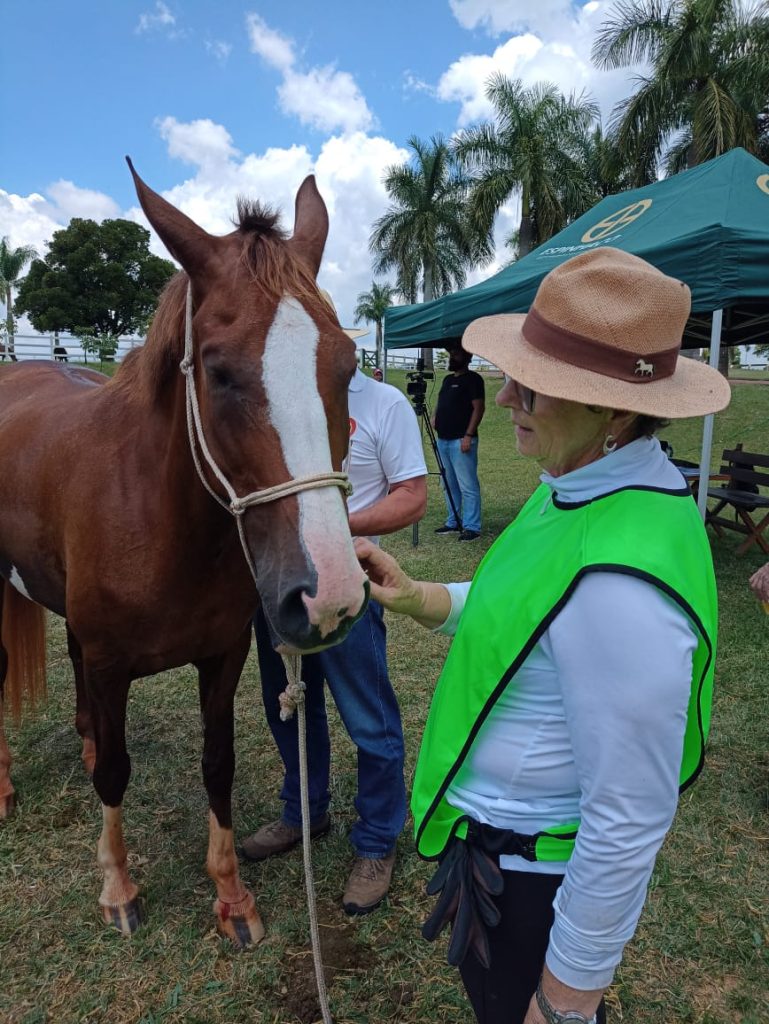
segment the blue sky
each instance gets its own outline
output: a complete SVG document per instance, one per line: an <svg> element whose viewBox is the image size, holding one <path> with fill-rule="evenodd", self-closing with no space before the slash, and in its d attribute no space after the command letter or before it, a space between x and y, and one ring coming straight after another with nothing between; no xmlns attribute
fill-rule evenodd
<svg viewBox="0 0 769 1024"><path fill-rule="evenodd" d="M586 90L600 102L606 119L614 102L630 92L629 72L599 73L589 62L591 40L611 4L606 0L575 4L567 0L390 0L384 3L298 0L206 3L201 0L5 0L3 18L2 102L3 156L0 165L0 234L44 252L45 241L73 216L141 218L123 158L127 152L146 181L213 233L226 232L239 193L282 207L290 227L295 191L306 174L314 171L331 213L331 230L320 281L333 296L343 322L350 321L357 293L370 287L372 275L367 243L372 223L388 206L381 180L385 167L405 160L408 136L447 135L490 114L482 86L495 69L530 83L553 80L566 92ZM500 240L512 230L517 214L514 201L500 214L496 234ZM488 275L507 257L500 245L497 264L482 273Z"/></svg>

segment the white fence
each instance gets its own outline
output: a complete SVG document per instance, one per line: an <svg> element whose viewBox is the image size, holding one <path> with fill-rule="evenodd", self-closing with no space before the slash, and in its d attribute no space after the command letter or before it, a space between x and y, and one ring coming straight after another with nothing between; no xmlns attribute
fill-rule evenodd
<svg viewBox="0 0 769 1024"><path fill-rule="evenodd" d="M14 353L18 361L29 360L56 360L99 365L99 356L85 353L78 338L61 333L57 335L31 334L15 334L14 339ZM407 354L386 352L388 369L416 370L418 354ZM134 348L143 345L145 339L140 337L119 338L117 352L108 360L119 362ZM358 363L364 368L372 368L376 363L376 352L368 349L358 349ZM471 369L492 373L498 372L493 365L478 357L474 357ZM0 330L0 362L7 361L11 358L7 352L5 332ZM434 352L435 370L447 370L447 357Z"/></svg>
<svg viewBox="0 0 769 1024"><path fill-rule="evenodd" d="M14 353L17 360L56 359L63 361L99 364L98 356L84 353L78 338L60 333L58 336L53 334L49 335L15 334L14 339ZM132 349L145 343L143 338L119 338L117 352L109 361L120 361ZM11 359L7 351L5 332L0 334L0 361Z"/></svg>

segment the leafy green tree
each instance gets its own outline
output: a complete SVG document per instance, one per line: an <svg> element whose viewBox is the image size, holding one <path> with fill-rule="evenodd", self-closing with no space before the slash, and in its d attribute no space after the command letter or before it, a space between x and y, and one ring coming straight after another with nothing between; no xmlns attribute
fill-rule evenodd
<svg viewBox="0 0 769 1024"><path fill-rule="evenodd" d="M521 220L517 235L519 255L523 256L591 207L595 199L584 166L585 136L598 115L597 104L583 96L566 98L550 83L540 83L526 89L521 82L496 73L488 81L485 93L495 108L494 123L483 123L459 133L454 144L454 151L461 166L474 175L469 205L471 221L479 233L490 233L496 213L515 191L521 192Z"/></svg>
<svg viewBox="0 0 769 1024"><path fill-rule="evenodd" d="M11 359L15 359L13 302L13 288L27 263L38 255L36 251L32 246L22 246L12 249L8 237L3 237L0 241L0 288L6 307L6 353Z"/></svg>
<svg viewBox="0 0 769 1024"><path fill-rule="evenodd" d="M377 366L382 367L384 362L383 339L383 324L385 312L393 303L393 299L396 289L388 283L380 284L373 280L370 292L363 292L358 295L356 307L354 311L354 317L356 324L362 320L374 323L376 328L376 348Z"/></svg>
<svg viewBox="0 0 769 1024"><path fill-rule="evenodd" d="M472 229L466 214L468 180L457 167L448 144L439 135L427 143L413 136L408 143L413 151L412 161L387 169L384 182L392 203L386 213L375 222L370 239L370 248L375 257L375 273L396 270L398 290L411 302L416 301L419 291L427 302L465 284L468 267L487 263L492 255L490 232L479 232ZM432 367L432 349L424 349L425 366Z"/></svg>
<svg viewBox="0 0 769 1024"><path fill-rule="evenodd" d="M622 0L612 10L612 16L604 22L593 44L593 62L602 69L617 68L644 61L651 65L649 75L639 77L639 89L615 108L611 127L625 156L643 161L664 159L669 174L708 160L740 145L755 154L766 144L766 120L769 95L769 21L765 3L751 10L739 0Z"/></svg>
<svg viewBox="0 0 769 1024"><path fill-rule="evenodd" d="M149 252L150 233L139 224L121 219L107 220L99 224L92 220L74 218L67 227L54 233L45 259L33 261L27 276L20 286L15 306L16 312L26 312L35 328L41 331L64 330L97 338L104 336L114 338L144 331L156 307L160 291L175 272L174 264Z"/></svg>
<svg viewBox="0 0 769 1024"><path fill-rule="evenodd" d="M74 332L78 338L87 363L89 354L98 357L101 365L106 361L113 361L118 348L119 339L113 335L103 334L97 335L87 328L82 328Z"/></svg>

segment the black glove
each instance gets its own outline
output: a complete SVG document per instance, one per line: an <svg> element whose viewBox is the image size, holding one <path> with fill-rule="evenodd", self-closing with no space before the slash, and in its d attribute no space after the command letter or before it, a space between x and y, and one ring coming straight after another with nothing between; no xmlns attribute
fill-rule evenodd
<svg viewBox="0 0 769 1024"><path fill-rule="evenodd" d="M422 936L429 941L435 940L448 923L452 922L452 932L448 948L447 961L454 966L460 965L471 948L484 968L490 967L490 953L486 928L496 926L500 919L500 912L492 897L501 894L503 887L503 878L497 862L476 845L454 837L442 857L437 871L427 886L427 894L432 895L440 893L436 906L422 928Z"/></svg>

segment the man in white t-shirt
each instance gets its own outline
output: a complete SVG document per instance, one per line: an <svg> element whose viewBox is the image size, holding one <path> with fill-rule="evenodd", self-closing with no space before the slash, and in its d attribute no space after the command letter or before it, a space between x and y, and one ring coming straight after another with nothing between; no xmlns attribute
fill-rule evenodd
<svg viewBox="0 0 769 1024"><path fill-rule="evenodd" d="M358 751L357 819L350 836L356 857L342 898L347 914L364 914L376 909L388 892L395 856L395 844L406 819L406 796L403 772L404 750L399 708L387 672L384 616L380 605L372 600L343 643L303 659L303 680L307 683L306 710L311 835L318 836L328 831L330 749L323 682L328 684L342 720ZM380 534L392 533L421 519L426 507L426 469L418 421L405 396L394 387L373 380L357 370L349 386L350 452L347 469L354 489L348 505L351 534L377 540ZM242 854L255 861L286 852L302 840L296 719L281 722L277 695L285 689L286 677L282 660L273 649L264 617L260 614L254 620L266 716L286 769L281 794L285 806L281 818L262 827L242 843Z"/></svg>

